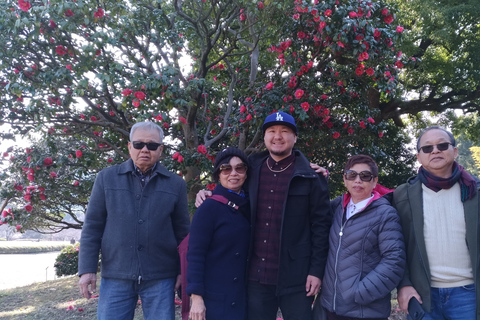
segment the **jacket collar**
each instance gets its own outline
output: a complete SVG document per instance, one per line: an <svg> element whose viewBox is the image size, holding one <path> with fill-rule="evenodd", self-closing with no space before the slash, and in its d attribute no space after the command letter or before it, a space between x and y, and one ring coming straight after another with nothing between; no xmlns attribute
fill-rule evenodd
<svg viewBox="0 0 480 320"><path fill-rule="evenodd" d="M135 172L133 160L132 159L128 159L128 160L120 164L118 169L119 174L135 173L133 172ZM171 173L165 167L160 164L160 162L157 162L157 163L151 174L152 178L155 175L159 174L165 176L167 176Z"/></svg>

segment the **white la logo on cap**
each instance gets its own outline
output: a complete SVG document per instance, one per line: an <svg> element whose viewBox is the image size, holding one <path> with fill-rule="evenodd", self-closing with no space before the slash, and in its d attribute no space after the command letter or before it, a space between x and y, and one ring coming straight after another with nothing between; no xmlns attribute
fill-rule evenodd
<svg viewBox="0 0 480 320"><path fill-rule="evenodd" d="M276 117L276 121L283 121L283 118L281 114L279 113L277 113Z"/></svg>

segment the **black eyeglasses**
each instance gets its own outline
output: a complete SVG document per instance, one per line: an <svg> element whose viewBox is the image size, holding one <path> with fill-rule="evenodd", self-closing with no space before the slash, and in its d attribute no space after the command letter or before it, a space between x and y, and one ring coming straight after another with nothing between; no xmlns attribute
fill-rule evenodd
<svg viewBox="0 0 480 320"><path fill-rule="evenodd" d="M440 151L444 151L448 149L451 144L452 143L446 142L444 143L442 143L434 145L428 145L420 147L420 148L423 152L428 154L429 153L433 152L434 146Z"/></svg>
<svg viewBox="0 0 480 320"><path fill-rule="evenodd" d="M354 181L356 179L357 175L359 176L361 181L369 182L370 181L374 178L374 176L371 172L367 171L363 171L359 173L358 173L355 171L351 170L347 170L344 174L346 180Z"/></svg>
<svg viewBox="0 0 480 320"><path fill-rule="evenodd" d="M150 142L150 143L141 142L137 141L133 141L132 144L134 148L140 150L144 148L146 145L148 150L153 151L157 150L159 146L163 145L159 143Z"/></svg>
<svg viewBox="0 0 480 320"><path fill-rule="evenodd" d="M234 167L228 164L222 164L220 167L220 172L225 175L227 175L231 174L234 169L238 174L242 174L246 173L247 169L247 168L246 164L242 163L243 164L239 164Z"/></svg>

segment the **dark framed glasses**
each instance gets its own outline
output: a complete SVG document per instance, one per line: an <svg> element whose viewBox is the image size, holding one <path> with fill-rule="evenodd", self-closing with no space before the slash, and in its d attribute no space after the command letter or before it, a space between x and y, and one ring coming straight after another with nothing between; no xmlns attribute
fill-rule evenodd
<svg viewBox="0 0 480 320"><path fill-rule="evenodd" d="M246 173L247 169L247 168L246 164L242 163L243 164L239 164L234 167L233 167L229 164L222 164L220 167L220 172L225 175L227 175L231 174L234 169L238 174L242 174Z"/></svg>
<svg viewBox="0 0 480 320"><path fill-rule="evenodd" d="M419 148L423 151L423 152L428 154L429 153L433 152L434 146L440 151L446 151L449 147L452 144L448 142L444 142L446 143L442 143L434 145L426 145Z"/></svg>
<svg viewBox="0 0 480 320"><path fill-rule="evenodd" d="M355 180L357 176L359 176L361 181L363 181L367 182L371 181L374 177L372 173L368 171L357 172L353 170L348 170L344 172L344 176L346 180L354 181Z"/></svg>
<svg viewBox="0 0 480 320"><path fill-rule="evenodd" d="M152 142L146 143L145 142L133 141L132 144L134 148L140 150L147 146L147 149L151 151L154 151L158 149L158 147L162 145L161 143L156 143Z"/></svg>

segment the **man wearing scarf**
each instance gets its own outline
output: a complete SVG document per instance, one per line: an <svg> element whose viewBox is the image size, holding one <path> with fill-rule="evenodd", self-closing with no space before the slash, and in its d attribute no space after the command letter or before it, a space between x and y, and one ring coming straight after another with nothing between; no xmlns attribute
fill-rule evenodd
<svg viewBox="0 0 480 320"><path fill-rule="evenodd" d="M393 195L393 202L399 213L405 238L407 257L407 265L403 279L398 287L398 299L401 311L407 312L410 299L415 298L420 302L426 314L424 319L456 319L469 320L480 319L480 297L476 289L480 286L479 249L480 240L479 229L479 202L477 180L463 169L455 160L458 154L453 135L441 127L429 127L422 132L417 141L417 159L421 165L418 175L397 188Z"/></svg>

